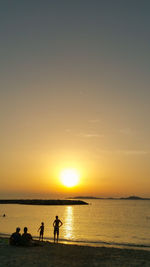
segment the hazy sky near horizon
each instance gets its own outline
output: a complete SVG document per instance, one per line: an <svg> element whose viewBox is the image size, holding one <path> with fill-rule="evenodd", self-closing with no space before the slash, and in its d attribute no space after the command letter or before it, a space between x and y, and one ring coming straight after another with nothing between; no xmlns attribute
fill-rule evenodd
<svg viewBox="0 0 150 267"><path fill-rule="evenodd" d="M22 0L0 1L0 123L1 127L0 134L0 163L0 193L1 197L65 196L74 195L117 196L138 195L150 197L150 125L149 121L150 105L150 1L126 0L79 0L72 1L66 0ZM59 180L59 170L72 167L80 171L80 184L75 189L66 189L61 186Z"/></svg>

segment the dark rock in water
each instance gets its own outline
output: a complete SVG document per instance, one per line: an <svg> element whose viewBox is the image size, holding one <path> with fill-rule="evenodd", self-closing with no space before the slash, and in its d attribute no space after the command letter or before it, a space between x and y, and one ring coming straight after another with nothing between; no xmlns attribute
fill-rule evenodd
<svg viewBox="0 0 150 267"><path fill-rule="evenodd" d="M7 200L0 200L0 204L15 204L32 205L87 205L89 204L81 200L58 200L60 199L56 200L50 200L34 199L11 199Z"/></svg>

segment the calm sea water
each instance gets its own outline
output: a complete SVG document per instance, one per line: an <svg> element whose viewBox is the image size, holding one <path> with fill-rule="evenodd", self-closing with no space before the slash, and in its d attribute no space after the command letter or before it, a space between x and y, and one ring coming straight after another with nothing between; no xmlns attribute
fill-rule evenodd
<svg viewBox="0 0 150 267"><path fill-rule="evenodd" d="M108 245L117 246L122 246L150 247L150 201L132 200L88 200L89 206L37 206L1 204L0 207L0 233L7 234L13 233L18 225L22 231L25 226L28 226L29 231L34 237L38 237L38 233L37 231L42 221L45 223L45 231L44 235L45 239L52 240L53 238L53 228L52 224L57 214L62 221L63 225L60 230L60 238L61 242L80 244L86 244L94 246ZM5 218L1 217L4 212L7 216Z"/></svg>

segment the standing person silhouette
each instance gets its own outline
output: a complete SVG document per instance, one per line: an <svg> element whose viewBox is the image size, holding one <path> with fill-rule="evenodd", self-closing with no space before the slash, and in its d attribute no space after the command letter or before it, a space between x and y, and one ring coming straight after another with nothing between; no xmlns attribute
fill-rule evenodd
<svg viewBox="0 0 150 267"><path fill-rule="evenodd" d="M39 241L42 240L43 241L44 227L44 222L42 222L40 227L39 227L38 231L40 231L39 237Z"/></svg>
<svg viewBox="0 0 150 267"><path fill-rule="evenodd" d="M61 219L60 221L57 215L56 218L53 223L54 231L54 242L55 244L56 236L57 234L57 242L58 244L59 236L59 229L63 224L61 221Z"/></svg>

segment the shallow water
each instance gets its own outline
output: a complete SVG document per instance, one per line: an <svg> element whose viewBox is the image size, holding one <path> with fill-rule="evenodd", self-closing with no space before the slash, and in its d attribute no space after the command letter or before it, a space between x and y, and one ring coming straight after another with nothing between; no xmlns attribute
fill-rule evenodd
<svg viewBox="0 0 150 267"><path fill-rule="evenodd" d="M87 200L91 204L87 206L35 206L12 204L0 204L0 233L9 234L13 232L18 225L23 231L24 225L28 227L29 231L34 237L38 237L38 233L37 231L42 221L45 223L45 227L44 238L47 239L52 240L53 236L53 227L52 225L56 215L58 215L62 221L63 225L60 230L60 238L63 242L67 243L86 244L94 246L109 245L123 247L121 246L133 247L131 246L140 247L150 247L150 201L144 200ZM5 218L1 217L3 213L7 214Z"/></svg>

